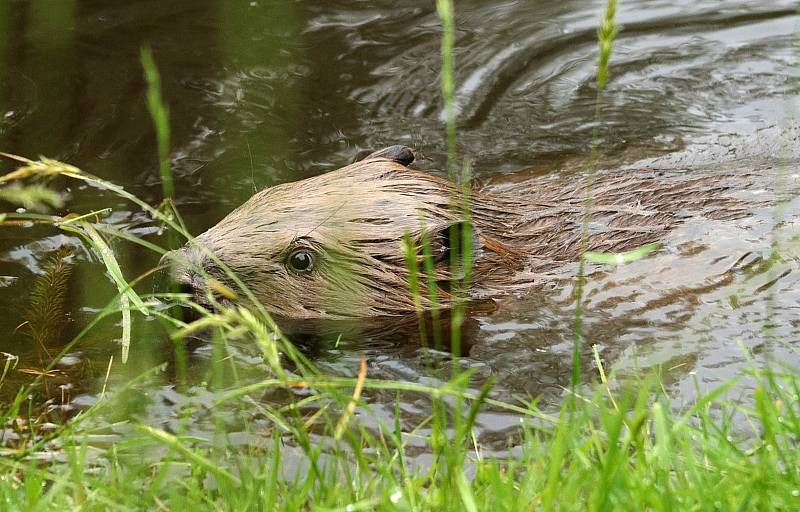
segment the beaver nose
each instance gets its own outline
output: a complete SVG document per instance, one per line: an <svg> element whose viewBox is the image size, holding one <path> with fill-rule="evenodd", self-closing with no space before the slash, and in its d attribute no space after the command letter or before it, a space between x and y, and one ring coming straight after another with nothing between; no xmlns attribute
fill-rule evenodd
<svg viewBox="0 0 800 512"><path fill-rule="evenodd" d="M214 270L214 264L198 250L192 247L184 247L184 248L164 253L158 265L163 268L167 283L160 290L175 293L187 294L191 300L202 306L207 307L226 298L225 294L220 295L219 290L225 288L208 273ZM209 285L216 282L217 287Z"/></svg>

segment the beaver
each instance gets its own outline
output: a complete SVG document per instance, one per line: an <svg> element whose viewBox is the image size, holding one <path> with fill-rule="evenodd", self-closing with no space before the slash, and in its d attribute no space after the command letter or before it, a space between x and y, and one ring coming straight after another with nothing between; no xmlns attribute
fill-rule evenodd
<svg viewBox="0 0 800 512"><path fill-rule="evenodd" d="M456 245L471 248L471 297L491 297L546 281L555 269L577 261L583 251L624 252L659 240L687 219L700 216L719 220L747 215L748 207L732 193L754 181L748 172L704 174L653 170L600 170L594 176L533 178L509 185L488 182L463 186L409 167L416 157L410 148L398 145L385 148L341 169L297 182L281 184L262 190L183 248L166 255L173 263L172 277L193 294L199 303L208 305L209 277L236 289L224 269L225 265L247 286L270 314L292 320L406 316L434 307L449 308L454 302L453 283L462 278L463 269L450 263L455 251L452 232L465 233L472 243ZM425 244L432 269L419 277L419 293L413 295L404 240L410 240L419 269L425 269ZM585 200L590 189L592 198L587 219ZM588 239L583 243L584 220L588 221ZM435 287L435 298L431 294L427 284Z"/></svg>

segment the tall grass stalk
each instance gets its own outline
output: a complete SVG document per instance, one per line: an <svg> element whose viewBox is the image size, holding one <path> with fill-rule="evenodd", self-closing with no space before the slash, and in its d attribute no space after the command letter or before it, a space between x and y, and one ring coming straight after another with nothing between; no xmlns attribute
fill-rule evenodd
<svg viewBox="0 0 800 512"><path fill-rule="evenodd" d="M174 185L170 151L170 126L168 108L163 99L162 95L160 74L158 70L150 46L143 46L140 50L140 59L147 85L146 97L148 110L151 116L156 134L157 150L163 197L161 205L159 209L164 211L166 216L173 217L180 225L186 231L181 218L173 202L174 194ZM179 383L185 381L187 369L187 360L182 341L178 341L174 348L176 369ZM180 245L178 239L178 232L171 230L167 230L167 249L175 249ZM181 319L183 312L178 305L170 309L170 316ZM177 283L170 283L170 291L176 294L179 290ZM123 362L128 351L123 349ZM168 329L169 323L165 323Z"/></svg>
<svg viewBox="0 0 800 512"><path fill-rule="evenodd" d="M443 97L446 126L446 136L448 160L447 165L448 177L454 181L459 177L456 172L457 164L456 114L455 93L455 82L454 61L455 23L454 6L452 0L436 0L437 12L442 24L442 32L441 55L442 59L441 82L441 88Z"/></svg>
<svg viewBox="0 0 800 512"><path fill-rule="evenodd" d="M465 164L458 173L457 137L454 58L455 28L455 19L454 4L452 0L437 0L436 5L438 15L442 25L441 55L442 59L441 86L446 126L447 162L447 171L449 179L461 187L462 200L453 199L451 207L461 215L461 222L451 227L449 234L450 244L451 294L453 303L451 314L451 349L454 359L453 371L458 369L457 358L461 356L461 330L466 310L472 263L472 228L469 219L471 208L469 203L470 193L470 172L469 165Z"/></svg>
<svg viewBox="0 0 800 512"><path fill-rule="evenodd" d="M150 46L145 46L140 49L140 56L147 85L147 106L155 126L159 163L159 170L163 194L165 200L174 198L174 188L170 152L170 127L168 109L163 99L161 91L161 80Z"/></svg>
<svg viewBox="0 0 800 512"><path fill-rule="evenodd" d="M596 79L596 89L595 117L591 147L590 164L587 177L587 194L584 201L584 208L580 244L580 257L575 289L575 314L573 340L572 368L570 388L573 396L580 382L581 372L580 355L583 342L583 295L586 282L586 259L582 256L587 252L589 240L589 221L593 204L593 184L598 165L597 151L599 143L599 127L602 110L603 93L609 77L609 65L617 30L615 20L617 5L617 0L608 0L598 31L599 48L598 69Z"/></svg>
<svg viewBox="0 0 800 512"><path fill-rule="evenodd" d="M437 0L437 11L443 27L441 51L442 57L441 86L446 124L447 156L447 175L460 189L451 200L451 207L460 220L448 229L450 277L449 290L451 303L450 320L451 382L466 387L469 382L469 373L462 375L461 363L462 349L462 330L470 294L473 248L473 229L471 223L470 186L470 165L466 162L458 173L456 121L455 75L454 64L455 16L453 0ZM438 502L447 507L463 507L470 511L476 509L475 498L466 482L463 470L463 462L466 458L465 440L472 437L472 427L477 415L477 409L486 401L491 384L487 383L468 413L464 416L464 401L457 396L451 406L442 400L434 400L432 416L435 433L430 440L436 468L442 468L448 482L454 483L460 501L453 500L450 493L441 493ZM432 264L427 267L429 289L435 289ZM434 331L438 330L438 310L434 315ZM431 296L433 307L437 310L436 297ZM452 437L448 433L451 427L456 431Z"/></svg>

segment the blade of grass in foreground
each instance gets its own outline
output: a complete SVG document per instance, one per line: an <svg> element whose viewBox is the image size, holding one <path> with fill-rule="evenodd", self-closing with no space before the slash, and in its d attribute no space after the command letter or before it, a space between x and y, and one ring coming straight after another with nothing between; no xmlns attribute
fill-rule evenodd
<svg viewBox="0 0 800 512"><path fill-rule="evenodd" d="M581 237L580 246L580 254L587 252L589 242L589 221L593 204L592 194L594 175L597 169L597 149L599 138L599 124L602 108L602 95L609 77L609 64L617 29L615 22L617 0L608 0L598 32L599 48L600 46L596 84L597 90L594 127L591 148L591 164L589 170ZM581 256L576 280L575 293L576 300L573 342L572 372L570 388L573 396L580 381L580 353L583 340L583 293L586 281L585 270L585 258Z"/></svg>
<svg viewBox="0 0 800 512"><path fill-rule="evenodd" d="M220 467L200 454L184 445L180 439L162 430L157 429L147 426L141 425L136 429L163 444L175 450L200 467L217 477L228 481L237 485L241 483L239 479L231 473Z"/></svg>
<svg viewBox="0 0 800 512"><path fill-rule="evenodd" d="M453 181L457 179L456 172L456 122L454 65L453 59L455 35L455 21L453 0L436 0L436 6L438 15L442 24L443 33L441 47L442 64L441 79L441 87L444 103L444 116L447 128L448 177Z"/></svg>
<svg viewBox="0 0 800 512"><path fill-rule="evenodd" d="M120 293L119 297L122 315L122 325L121 356L123 364L127 362L131 338L131 303L144 315L149 315L148 308L126 280L112 250L91 224L82 221L75 224L80 228L73 228L62 223L61 228L83 236L96 254L100 256L102 261Z"/></svg>

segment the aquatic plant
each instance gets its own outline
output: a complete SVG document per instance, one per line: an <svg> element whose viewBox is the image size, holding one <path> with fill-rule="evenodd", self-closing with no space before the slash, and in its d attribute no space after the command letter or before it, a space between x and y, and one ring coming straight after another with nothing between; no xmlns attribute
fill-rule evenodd
<svg viewBox="0 0 800 512"><path fill-rule="evenodd" d="M30 296L30 302L24 313L25 321L24 330L29 333L33 341L42 352L42 360L52 361L52 355L47 347L60 344L60 335L66 322L65 309L65 302L72 266L68 260L70 253L69 248L63 248L54 252L42 266L42 273L36 277Z"/></svg>

